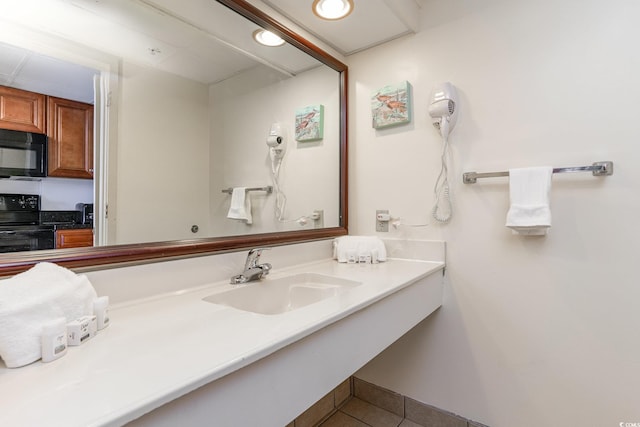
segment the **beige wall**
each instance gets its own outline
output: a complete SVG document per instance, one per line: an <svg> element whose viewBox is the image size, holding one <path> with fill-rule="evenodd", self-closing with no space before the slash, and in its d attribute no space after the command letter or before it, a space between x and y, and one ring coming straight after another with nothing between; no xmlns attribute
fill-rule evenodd
<svg viewBox="0 0 640 427"><path fill-rule="evenodd" d="M458 124L451 137L451 180L455 213L451 225L393 229L388 236L441 238L447 241L447 283L444 307L363 369L357 376L416 399L495 427L584 425L612 426L640 420L637 393L640 351L638 305L640 294L635 266L640 248L636 219L640 206L640 170L634 160L640 158L637 124L640 64L637 53L639 3L626 0L600 1L427 1L423 4L422 32L350 57L350 221L352 234L374 234L374 210L387 209L409 223L427 222L433 201L432 188L439 170L441 143L427 116L427 100L433 84L448 80L458 87L461 103ZM508 178L487 179L470 186L460 183L464 171L497 171L515 167L587 165L602 160L615 161L616 175L600 179L584 174L554 176L551 197L553 225L547 238L529 238L513 235L504 225L509 203ZM414 87L414 121L409 125L376 133L370 126L369 96L373 89L407 79Z"/></svg>
<svg viewBox="0 0 640 427"><path fill-rule="evenodd" d="M295 222L274 223L274 196L259 192L251 193L254 221L252 226L226 218L231 197L220 192L224 188L239 186L272 186L271 167L266 139L272 122L281 122L285 131L287 151L280 170L280 184L287 198L285 218L291 220L312 213L315 208L324 210L326 226L338 226L339 146L337 73L326 68L313 69L281 82L259 82L255 74L249 73L210 87L148 68L124 63L121 81L116 202L110 202L110 224L115 223L116 244L239 234L302 228ZM294 140L295 109L320 103L325 106L325 137L320 141L299 143ZM195 223L201 230L193 235L190 230ZM270 73L259 67L255 73ZM314 227L311 221L305 228Z"/></svg>
<svg viewBox="0 0 640 427"><path fill-rule="evenodd" d="M146 67L125 63L122 71L120 100L117 172L117 199L115 203L110 201L109 216L116 215L116 244L181 239L206 236L208 223L209 165L209 103L207 86ZM199 225L201 230L197 236L190 231L193 224Z"/></svg>
<svg viewBox="0 0 640 427"><path fill-rule="evenodd" d="M253 224L249 226L243 222L226 218L230 205L231 195L221 193L222 188L237 187L261 187L273 184L271 173L271 162L266 142L271 126L275 122L281 123L285 138L286 152L280 168L280 186L287 199L284 220L294 220L302 216L312 214L315 209L324 210L326 227L338 225L339 156L338 73L327 67L319 67L278 82L274 71L259 67L211 87L212 117L212 143L215 148L212 152L212 175L222 179L217 187L211 187L211 231L217 235L233 235L258 232L303 229L297 223L289 221L280 223L274 220L275 194L267 195L263 192L250 193L252 206ZM295 111L300 108L318 104L324 105L324 137L321 141L299 142L295 141ZM309 222L305 228L313 228L313 223Z"/></svg>

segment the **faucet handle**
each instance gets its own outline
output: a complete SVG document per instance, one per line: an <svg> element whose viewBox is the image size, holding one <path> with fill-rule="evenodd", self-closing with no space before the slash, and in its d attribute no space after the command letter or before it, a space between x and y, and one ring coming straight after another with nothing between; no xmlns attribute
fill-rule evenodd
<svg viewBox="0 0 640 427"><path fill-rule="evenodd" d="M265 247L262 247L258 248L254 248L250 249L247 255L246 261L245 264L245 270L250 269L248 268L256 267L259 261L261 254L263 250L269 250L270 248Z"/></svg>
<svg viewBox="0 0 640 427"><path fill-rule="evenodd" d="M264 276L268 275L272 268L272 265L269 263L263 263L265 264L260 264L259 266L262 270L263 271L262 276Z"/></svg>
<svg viewBox="0 0 640 427"><path fill-rule="evenodd" d="M266 247L261 247L257 248L253 248L249 250L248 255L253 255L255 252L257 257L259 257L261 254L263 250L269 250L272 248Z"/></svg>

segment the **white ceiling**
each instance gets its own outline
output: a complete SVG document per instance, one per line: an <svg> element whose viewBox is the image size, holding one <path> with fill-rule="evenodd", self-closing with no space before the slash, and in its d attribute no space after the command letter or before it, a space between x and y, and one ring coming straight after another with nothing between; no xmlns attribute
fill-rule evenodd
<svg viewBox="0 0 640 427"><path fill-rule="evenodd" d="M2 41L3 21L31 29L39 34L46 33L56 38L78 43L138 64L153 67L206 84L212 84L259 66L266 66L276 70L285 78L318 66L319 62L290 45L274 48L262 46L253 41L252 32L260 27L213 0L107 0L21 0L3 6L0 18L0 45ZM87 70L46 56L6 44L0 47L0 83L34 91L85 101L92 96L92 78L88 79L90 92L86 92L87 84L82 88L75 88L65 95L57 94L69 83L80 80L86 81ZM57 74L66 75L65 81L56 80ZM51 73L51 66L59 71ZM95 73L88 69L88 76Z"/></svg>
<svg viewBox="0 0 640 427"><path fill-rule="evenodd" d="M31 91L93 104L93 77L97 71L92 69L60 60L0 42L0 85L8 86Z"/></svg>
<svg viewBox="0 0 640 427"><path fill-rule="evenodd" d="M81 44L135 63L160 69L206 84L212 84L256 67L270 67L284 78L318 66L319 62L289 45L277 48L264 47L254 42L251 35L258 26L213 0L22 0L3 4L0 19L0 84L92 103L94 70L3 43L3 21L62 39ZM421 0L354 0L354 12L342 21L328 21L317 18L311 11L312 0L261 0L343 54L350 54L418 30L415 19Z"/></svg>
<svg viewBox="0 0 640 427"><path fill-rule="evenodd" d="M422 6L423 0L353 0L354 6L352 13L342 20L330 21L320 19L312 13L312 0L261 0L266 4L296 23L344 55L349 55L411 33L418 32L417 11Z"/></svg>

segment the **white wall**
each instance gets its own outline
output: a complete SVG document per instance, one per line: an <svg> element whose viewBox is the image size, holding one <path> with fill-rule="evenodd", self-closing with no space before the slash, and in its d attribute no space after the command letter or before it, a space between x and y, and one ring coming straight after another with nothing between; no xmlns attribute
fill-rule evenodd
<svg viewBox="0 0 640 427"><path fill-rule="evenodd" d="M213 86L211 92L212 116L212 141L215 148L212 152L212 179L219 187L211 187L211 233L217 235L232 235L302 229L296 222L277 223L274 209L275 193L251 192L253 224L227 218L231 196L220 192L224 187L260 187L273 185L268 147L266 142L272 123L281 123L285 136L286 152L280 168L280 187L287 198L284 219L289 220L312 214L315 209L324 210L324 227L338 226L339 148L338 73L327 67L319 67L280 81L267 68L258 68ZM300 142L295 141L295 113L297 109L316 104L324 104L324 138L318 141ZM313 228L313 222L309 222L304 228Z"/></svg>
<svg viewBox="0 0 640 427"><path fill-rule="evenodd" d="M28 181L8 179L4 179L0 180L0 193L37 194L41 196L41 210L76 210L76 203L93 203L93 180L62 178L43 178L38 180Z"/></svg>
<svg viewBox="0 0 640 427"><path fill-rule="evenodd" d="M207 235L209 199L209 147L208 86L150 68L125 63L122 71L119 118L117 173L117 200L109 202L109 216L116 215L116 241L108 244L132 243L193 238ZM190 230L195 223L201 230L199 234L192 234Z"/></svg>
<svg viewBox="0 0 640 427"><path fill-rule="evenodd" d="M495 427L558 426L567 425L610 426L640 421L638 394L640 342L638 308L640 293L635 266L640 247L636 222L640 206L639 131L637 125L640 65L638 51L640 4L629 0L501 1L427 0L422 11L422 32L350 57L350 233L374 234L374 211L383 208L411 223L427 222L433 200L432 187L439 170L440 140L429 122L426 103L433 83L448 80L457 86L461 102L458 124L451 137L451 180L455 212L451 225L393 230L387 236L442 238L447 241L447 287L443 307L358 373L363 379ZM553 225L548 236L536 239L512 235L503 225L509 204L508 178L485 179L472 186L460 183L463 171L497 171L515 167L587 165L602 160L615 161L615 175L600 179L587 174L554 175L551 198ZM414 87L414 121L409 125L376 133L370 126L370 91L406 79Z"/></svg>

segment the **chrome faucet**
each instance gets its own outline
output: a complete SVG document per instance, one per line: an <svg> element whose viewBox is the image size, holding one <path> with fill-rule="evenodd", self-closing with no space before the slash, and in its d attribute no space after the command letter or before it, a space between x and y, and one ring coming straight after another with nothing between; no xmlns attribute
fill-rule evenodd
<svg viewBox="0 0 640 427"><path fill-rule="evenodd" d="M230 282L232 284L241 284L261 279L264 276L268 274L272 267L270 263L259 264L260 257L263 250L267 250L271 248L254 248L248 251L243 273L231 277Z"/></svg>

